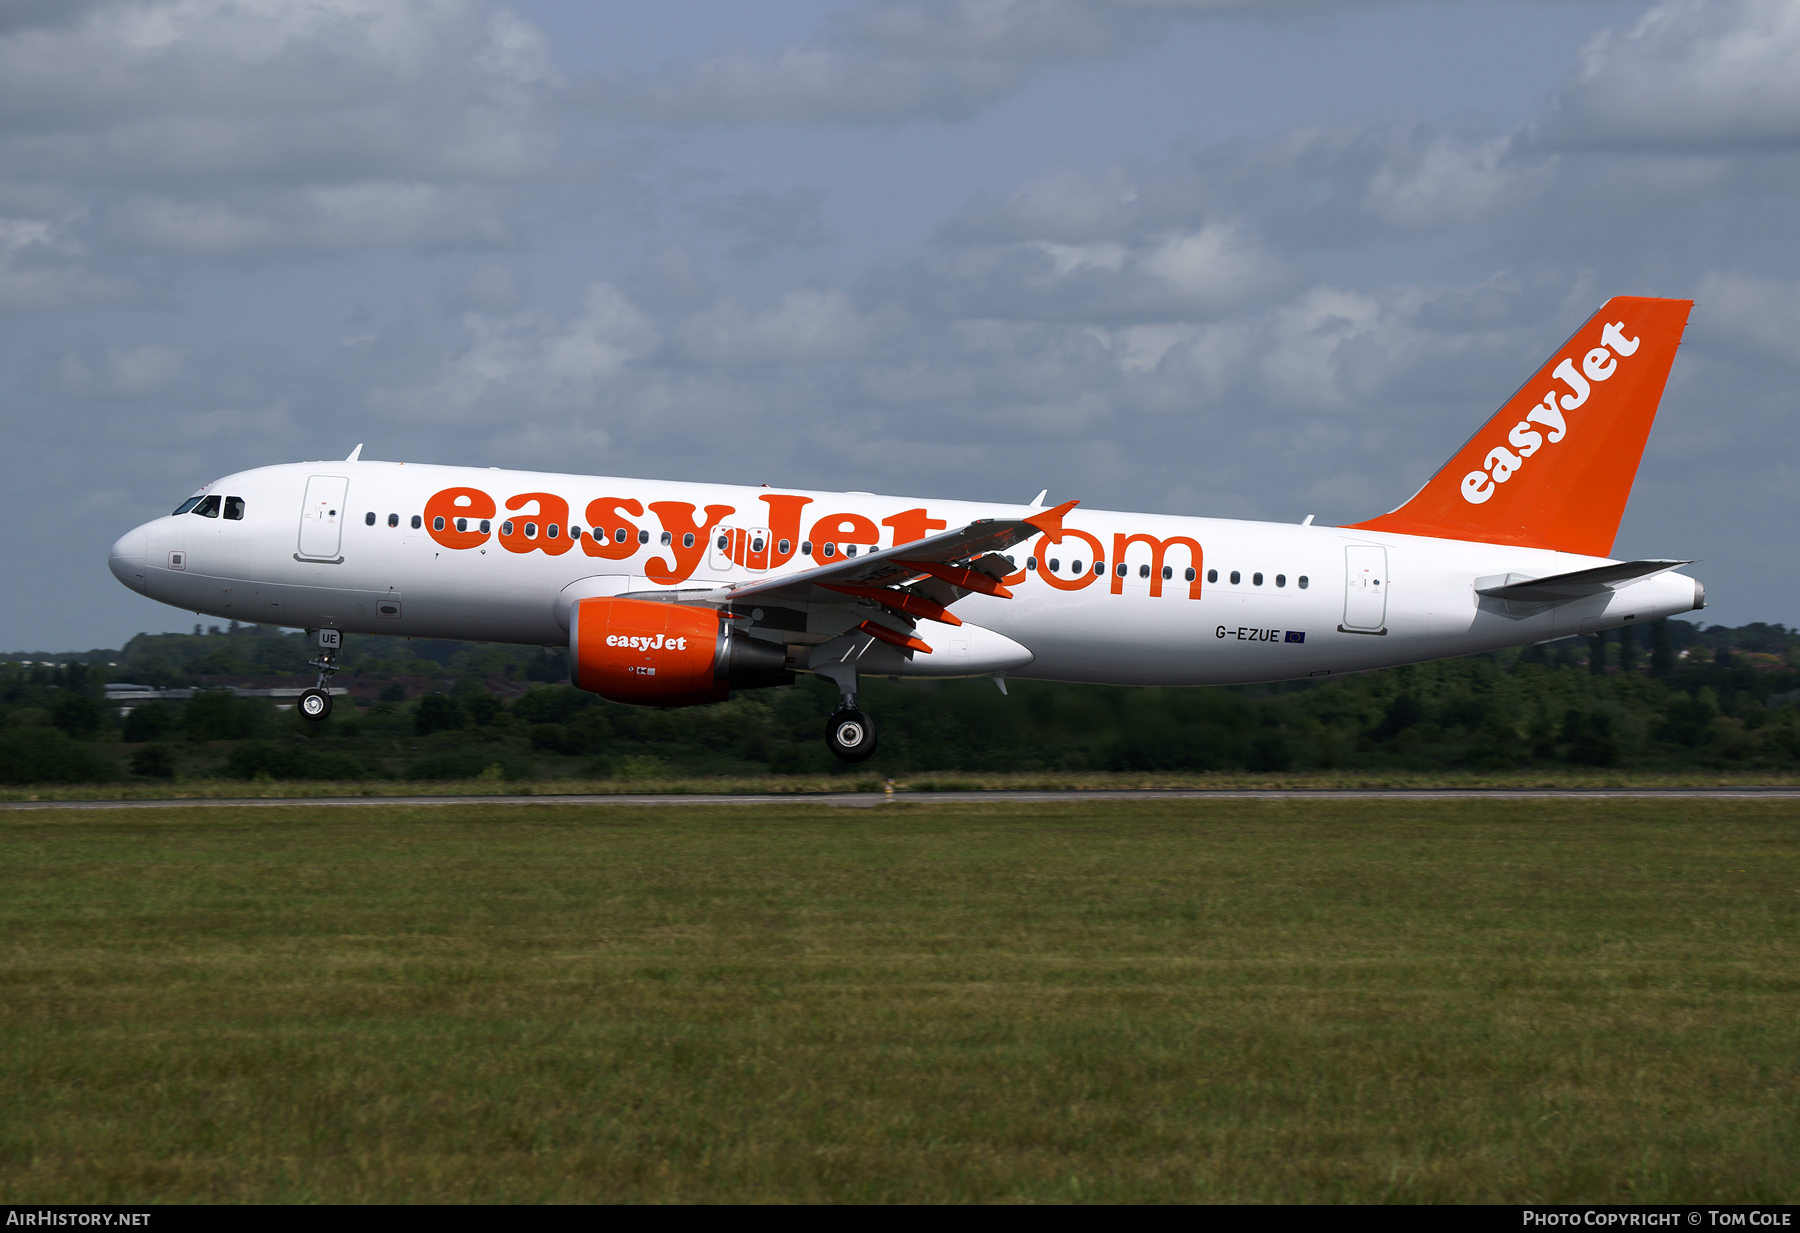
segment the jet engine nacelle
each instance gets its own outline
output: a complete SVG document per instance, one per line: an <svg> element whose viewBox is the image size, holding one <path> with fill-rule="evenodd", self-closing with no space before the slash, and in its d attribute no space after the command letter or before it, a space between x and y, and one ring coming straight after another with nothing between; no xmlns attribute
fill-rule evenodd
<svg viewBox="0 0 1800 1233"><path fill-rule="evenodd" d="M586 598L572 605L569 627L573 684L615 702L656 707L678 707L724 701L732 690L793 683L794 673L787 668L784 648L732 629L733 623L711 608L662 602L609 598Z"/></svg>

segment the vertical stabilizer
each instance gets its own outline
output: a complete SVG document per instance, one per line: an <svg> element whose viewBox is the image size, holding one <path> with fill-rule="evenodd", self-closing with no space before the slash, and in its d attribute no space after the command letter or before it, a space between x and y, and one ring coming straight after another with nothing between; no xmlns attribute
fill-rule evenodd
<svg viewBox="0 0 1800 1233"><path fill-rule="evenodd" d="M1354 526L1360 529L1551 549L1592 556L1609 556L1659 402L1692 306L1689 301L1617 296L1583 325L1461 450L1409 502L1392 512Z"/></svg>

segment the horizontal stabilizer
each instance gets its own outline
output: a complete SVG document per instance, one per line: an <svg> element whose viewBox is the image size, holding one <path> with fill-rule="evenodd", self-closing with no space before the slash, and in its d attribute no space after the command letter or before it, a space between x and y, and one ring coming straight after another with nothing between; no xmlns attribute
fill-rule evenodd
<svg viewBox="0 0 1800 1233"><path fill-rule="evenodd" d="M1622 587L1691 563L1685 560L1639 560L1613 564L1535 579L1516 574L1477 579L1475 589L1477 595L1518 603L1551 604L1571 601Z"/></svg>

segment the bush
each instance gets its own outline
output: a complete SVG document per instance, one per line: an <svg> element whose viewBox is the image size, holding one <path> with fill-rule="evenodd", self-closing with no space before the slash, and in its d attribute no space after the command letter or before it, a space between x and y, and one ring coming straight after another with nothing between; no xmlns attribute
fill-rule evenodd
<svg viewBox="0 0 1800 1233"><path fill-rule="evenodd" d="M430 693L419 699L414 718L416 732L422 736L441 731L453 731L465 726L467 717L462 707L454 700L441 693Z"/></svg>
<svg viewBox="0 0 1800 1233"><path fill-rule="evenodd" d="M229 690L205 690L196 692L185 708L182 723L186 735L193 740L240 740L260 736L269 725L272 712L265 699L239 698Z"/></svg>
<svg viewBox="0 0 1800 1233"><path fill-rule="evenodd" d="M88 744L76 741L56 727L10 727L0 731L0 784L100 782L118 778L118 766Z"/></svg>
<svg viewBox="0 0 1800 1233"><path fill-rule="evenodd" d="M91 737L100 730L102 719L101 708L94 698L80 694L67 694L57 699L51 708L52 722L58 728L74 737Z"/></svg>
<svg viewBox="0 0 1800 1233"><path fill-rule="evenodd" d="M317 780L358 780L385 777L382 773L354 757L342 753L312 750L302 745L283 745L257 741L244 743L233 750L227 761L226 774L234 779L254 779L260 774L272 779Z"/></svg>
<svg viewBox="0 0 1800 1233"><path fill-rule="evenodd" d="M133 707L121 722L122 740L135 743L166 738L176 730L180 716L177 708L165 702L153 702Z"/></svg>
<svg viewBox="0 0 1800 1233"><path fill-rule="evenodd" d="M153 778L174 779L176 770L176 762L172 752L168 747L160 745L148 745L134 753L131 762L131 770L136 774Z"/></svg>
<svg viewBox="0 0 1800 1233"><path fill-rule="evenodd" d="M445 751L420 759L407 770L406 778L416 780L452 780L481 778L491 767L499 766L501 777L509 781L529 779L533 776L533 768L517 755L487 746L475 746L462 749Z"/></svg>

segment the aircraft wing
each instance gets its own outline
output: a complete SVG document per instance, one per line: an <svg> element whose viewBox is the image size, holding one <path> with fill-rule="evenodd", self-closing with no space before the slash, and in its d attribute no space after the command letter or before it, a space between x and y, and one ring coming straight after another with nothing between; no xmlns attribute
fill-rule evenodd
<svg viewBox="0 0 1800 1233"><path fill-rule="evenodd" d="M876 608L889 619L865 621L859 628L876 638L911 650L931 650L911 634L919 617L958 626L962 621L947 611L948 605L974 592L1010 599L1012 593L998 580L1017 568L998 554L1034 536L1045 533L1060 537L1062 518L1079 503L1071 501L1026 518L983 519L912 542L857 557L848 557L806 570L721 587L627 593L620 598L651 599L738 609L750 604L859 604Z"/></svg>
<svg viewBox="0 0 1800 1233"><path fill-rule="evenodd" d="M1565 602L1612 590L1693 563L1685 560L1638 560L1618 563L1546 577L1531 579L1513 573L1499 578L1477 580L1476 593L1483 596L1515 602L1544 604Z"/></svg>

